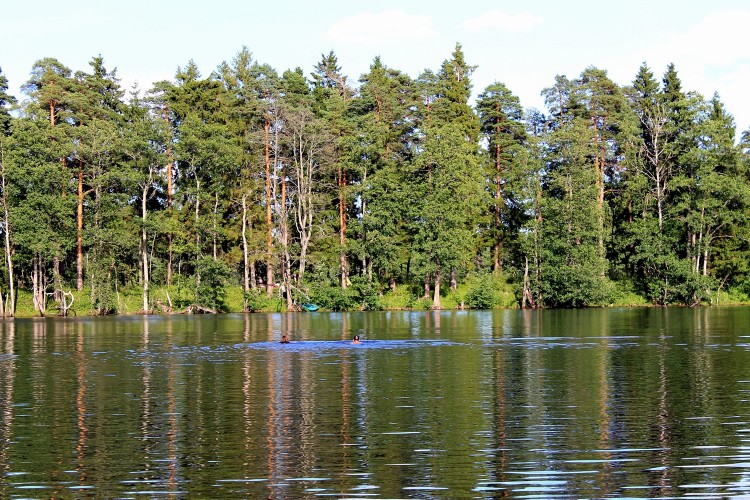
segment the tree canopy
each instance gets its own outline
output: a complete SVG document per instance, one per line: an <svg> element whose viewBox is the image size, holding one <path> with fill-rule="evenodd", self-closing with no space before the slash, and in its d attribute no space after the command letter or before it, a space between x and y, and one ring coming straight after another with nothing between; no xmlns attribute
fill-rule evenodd
<svg viewBox="0 0 750 500"><path fill-rule="evenodd" d="M380 307L377 297L405 287L416 301L435 308L462 283L490 276L509 284L519 307L576 307L609 304L630 293L656 305L705 303L722 290L746 301L750 295L750 165L749 130L737 144L734 119L717 94L708 98L684 89L676 67L668 65L660 82L645 62L625 87L611 81L605 69L589 67L572 76L558 75L542 90L547 110L524 110L517 96L499 80L480 90L472 103L472 67L459 43L438 69L427 69L414 79L376 57L367 72L356 79L347 76L334 52L324 53L308 75L299 67L281 72L256 60L246 46L205 76L192 60L177 68L172 81L155 82L147 92L126 94L115 69L108 69L101 54L92 58L87 70L74 71L52 57L35 62L23 87L24 101L8 94L8 82L0 70L0 223L5 251L0 282L0 311L12 316L18 289L29 291L35 310L46 315L48 304L65 314L72 289L88 295L93 313L118 313L120 289L142 289L142 311L193 306L212 311L226 310L226 291L233 286L241 288L246 310L253 310L270 296L283 296L285 309L313 299L331 309ZM153 296L151 289L164 287L166 300Z"/></svg>

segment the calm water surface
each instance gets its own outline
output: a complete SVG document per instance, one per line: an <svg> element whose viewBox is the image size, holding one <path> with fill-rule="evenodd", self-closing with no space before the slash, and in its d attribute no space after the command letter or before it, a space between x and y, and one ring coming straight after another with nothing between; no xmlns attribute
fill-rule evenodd
<svg viewBox="0 0 750 500"><path fill-rule="evenodd" d="M257 498L469 498L750 497L750 308L620 309L569 311L418 312L261 314L208 317L145 317L21 320L0 323L0 498L166 497ZM365 339L359 346L349 342L356 333ZM292 344L277 343L283 333L290 335Z"/></svg>

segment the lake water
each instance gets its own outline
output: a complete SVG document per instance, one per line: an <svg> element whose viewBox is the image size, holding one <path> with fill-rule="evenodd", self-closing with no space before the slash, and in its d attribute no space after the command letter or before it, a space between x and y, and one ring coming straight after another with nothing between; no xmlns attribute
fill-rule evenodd
<svg viewBox="0 0 750 500"><path fill-rule="evenodd" d="M467 498L738 497L750 495L750 308L652 309L543 311L316 313L18 320L0 323L0 498L160 497L335 498ZM277 343L284 332L292 338L290 345ZM364 339L358 346L349 341L356 333Z"/></svg>

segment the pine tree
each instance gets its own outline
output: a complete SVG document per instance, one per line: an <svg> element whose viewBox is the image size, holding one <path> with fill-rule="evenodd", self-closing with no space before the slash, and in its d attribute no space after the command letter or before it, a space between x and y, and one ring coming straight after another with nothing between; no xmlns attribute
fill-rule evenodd
<svg viewBox="0 0 750 500"><path fill-rule="evenodd" d="M0 135L6 136L10 133L11 116L8 109L8 105L12 105L17 102L16 98L8 94L8 81L6 76L2 72L2 68L0 68Z"/></svg>
<svg viewBox="0 0 750 500"><path fill-rule="evenodd" d="M391 289L395 288L396 274L406 263L407 250L405 222L408 218L408 193L410 189L411 152L409 148L414 132L414 121L411 115L417 101L414 84L408 76L384 65L378 56L373 62L368 73L362 76L359 97L353 105L359 133L355 147L354 157L358 159L355 163L360 190L358 195L360 211L354 222L355 233L359 234L359 252L362 263L362 274L367 273L369 282L373 280L373 266L387 280Z"/></svg>
<svg viewBox="0 0 750 500"><path fill-rule="evenodd" d="M457 272L468 268L474 254L478 220L483 216L482 209L487 206L483 184L483 175L478 156L477 137L480 123L468 103L471 89L470 75L474 68L466 64L460 45L457 45L451 59L445 61L432 87L437 90L437 97L428 103L433 111L425 113L426 121L420 124L424 138L416 161L417 177L421 182L421 189L414 193L420 198L416 201L415 230L416 246L419 251L418 259L425 281L425 292L431 276L434 282L433 308L440 309L440 281L450 275L451 288L455 288Z"/></svg>
<svg viewBox="0 0 750 500"><path fill-rule="evenodd" d="M332 52L323 56L312 74L314 107L316 114L326 120L329 131L336 139L336 146L333 150L333 157L330 163L335 166L335 180L337 188L338 208L339 259L340 285L343 290L349 286L350 266L348 256L347 231L351 203L349 186L353 183L353 169L351 153L353 130L353 123L349 118L349 107L354 93L348 84L347 77L342 74L336 55Z"/></svg>
<svg viewBox="0 0 750 500"><path fill-rule="evenodd" d="M273 244L274 226L272 218L275 169L272 163L277 161L276 151L278 147L276 138L280 121L280 80L275 70L268 65L255 62L248 48L244 47L235 57L231 65L225 63L221 65L219 71L222 81L231 97L229 124L242 152L240 161L241 165L235 188L241 201L241 229L243 264L243 286L246 298L257 282L255 267L258 260L264 261L266 268L266 292L269 297L273 290L274 278L274 248ZM255 256L261 253L260 238L248 237L253 227L263 225L253 223L261 220L260 214L255 212L261 209L265 210L265 259L259 259ZM263 199L256 204L254 194L259 190L263 192ZM257 182L263 178L263 185Z"/></svg>
<svg viewBox="0 0 750 500"><path fill-rule="evenodd" d="M178 140L175 146L175 156L179 170L178 185L181 191L184 222L192 231L192 246L182 248L192 259L195 265L195 285L196 297L200 289L200 264L206 251L214 261L219 260L225 234L219 223L226 209L228 179L235 176L241 153L229 127L229 113L230 95L220 81L213 77L203 79L197 67L191 60L185 68L178 68L175 85L168 89L170 107L176 115L176 132ZM188 219L189 211L193 215ZM190 207L190 211L183 209Z"/></svg>
<svg viewBox="0 0 750 500"><path fill-rule="evenodd" d="M121 125L121 111L124 105L121 100L124 94L119 85L116 70L109 72L104 68L102 56L97 56L89 63L92 69L90 75L79 71L75 76L75 96L70 98L71 113L75 126L72 132L77 146L70 158L77 171L77 201L76 278L76 288L79 292L83 289L84 233L84 208L88 194L94 194L96 204L100 204L104 186L113 180L107 169L112 165L116 152L115 142ZM98 226L100 214L95 211L93 219ZM102 278L101 283L106 286L110 283ZM101 255L101 247L94 254ZM101 265L95 259L93 265ZM97 238L101 244L103 239ZM111 309L108 305L105 309Z"/></svg>
<svg viewBox="0 0 750 500"><path fill-rule="evenodd" d="M418 230L415 243L420 253L419 257L422 271L425 275L434 277L433 309L441 309L440 292L441 281L456 269L464 269L469 266L474 253L476 234L476 222L485 203L483 185L483 177L474 145L466 140L461 128L447 124L439 128L431 128L416 164L421 173L430 172L423 180L422 188L415 194L419 197Z"/></svg>
<svg viewBox="0 0 750 500"><path fill-rule="evenodd" d="M504 84L496 82L486 88L479 97L477 107L482 133L487 142L487 160L491 167L487 177L494 186L493 228L491 233L492 249L492 264L494 272L498 272L502 269L503 244L508 228L506 224L508 216L505 212L505 208L508 203L504 187L513 169L513 164L522 153L526 134L522 118L522 110L519 99L511 93Z"/></svg>
<svg viewBox="0 0 750 500"><path fill-rule="evenodd" d="M166 186L163 168L167 158L167 148L164 129L168 127L157 109L156 113L135 93L125 109L123 115L125 126L119 147L123 153L122 178L123 185L132 190L132 197L139 200L140 209L139 273L142 286L142 311L148 314L151 310L150 284L153 278L151 271L153 264L153 251L149 253L149 242L156 240L162 229L151 214L151 210L168 208L165 194Z"/></svg>
<svg viewBox="0 0 750 500"><path fill-rule="evenodd" d="M546 187L544 209L546 213L542 230L544 244L542 281L545 298L548 304L567 307L607 302L612 283L607 279L606 240L606 215L610 212L605 195L608 184L613 185L620 180L622 148L631 128L631 118L623 94L601 69L587 68L574 82L558 75L554 86L544 90L543 95L553 117L549 135L544 141L547 145Z"/></svg>
<svg viewBox="0 0 750 500"><path fill-rule="evenodd" d="M59 167L63 175L55 178L59 179L58 193L65 197L68 189L68 165L73 149L71 142L72 126L71 110L73 105L76 87L70 69L54 58L44 58L35 62L32 68L29 80L21 88L32 100L24 110L27 116L47 121L47 140L49 150L55 153ZM65 256L60 252L52 257L53 287L56 301L61 301L63 297L61 293L62 289L61 262ZM36 286L41 286L43 270L42 256L40 253L36 261L35 276L36 276L34 295L43 294ZM34 303L37 310L44 307L42 296ZM63 251L63 246L56 246L59 251Z"/></svg>
<svg viewBox="0 0 750 500"><path fill-rule="evenodd" d="M11 129L11 116L6 106L16 104L16 99L7 93L8 87L7 79L0 68L0 190L0 202L2 206L2 217L4 256L7 278L7 298L2 301L2 295L0 291L0 312L3 317L12 317L15 313L15 283L13 257L13 249L11 243L11 234L12 228L10 224L9 209L9 197L7 192L9 185L6 169L6 158L9 152L9 137Z"/></svg>

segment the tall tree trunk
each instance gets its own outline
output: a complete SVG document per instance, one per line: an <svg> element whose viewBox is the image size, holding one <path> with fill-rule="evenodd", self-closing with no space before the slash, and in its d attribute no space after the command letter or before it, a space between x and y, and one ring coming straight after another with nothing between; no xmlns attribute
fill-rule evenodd
<svg viewBox="0 0 750 500"><path fill-rule="evenodd" d="M361 221L360 221L362 229L362 269L361 274L364 275L368 272L367 265L368 258L366 221L367 199L364 190L367 185L367 168L365 168L363 174L362 183L363 189L360 193L361 207ZM369 282L372 282L371 270L369 268Z"/></svg>
<svg viewBox="0 0 750 500"><path fill-rule="evenodd" d="M142 255L141 259L142 265L142 280L143 278L142 290L143 310L144 314L148 314L150 310L149 305L149 268L147 232L146 226L147 218L147 206L148 186L144 185L142 193L142 232L141 237Z"/></svg>
<svg viewBox="0 0 750 500"><path fill-rule="evenodd" d="M195 229L196 233L195 237L196 247L196 271L195 275L196 281L196 287L195 292L197 297L198 293L198 289L201 279L198 263L201 256L201 241L199 227L199 218L200 196L200 182L196 174L196 192L195 211L194 215L195 221Z"/></svg>
<svg viewBox="0 0 750 500"><path fill-rule="evenodd" d="M283 254L282 275L282 281L286 295L286 304L288 312L294 309L292 293L291 262L289 246L289 224L286 200L287 193L286 188L286 169L285 166L281 180L281 198L280 221L280 231Z"/></svg>
<svg viewBox="0 0 750 500"><path fill-rule="evenodd" d="M348 266L346 251L346 233L347 225L346 202L346 196L345 192L346 178L342 167L339 165L338 171L339 203L340 243L341 248L340 258L341 288L346 289L349 283Z"/></svg>
<svg viewBox="0 0 750 500"><path fill-rule="evenodd" d="M173 203L173 164L171 147L168 146L166 151L167 155L167 170L166 174L167 180L167 208L171 210Z"/></svg>
<svg viewBox="0 0 750 500"><path fill-rule="evenodd" d="M254 290L258 287L258 283L256 273L256 266L254 261L252 264L251 262L249 266L250 272L250 288Z"/></svg>
<svg viewBox="0 0 750 500"><path fill-rule="evenodd" d="M53 278L55 285L53 292L55 301L62 300L61 290L58 290L58 283L61 283L60 272L60 263L59 256L55 255L53 259ZM50 126L55 127L55 113L54 100L51 99L49 103L49 108ZM66 161L65 157L60 157L61 169L64 175L66 169ZM61 187L61 196L65 198L66 192L66 184L64 180ZM44 305L44 300L42 300L42 308ZM44 299L44 295L42 293L42 299ZM44 311L40 314L44 316ZM35 305L35 310L37 310Z"/></svg>
<svg viewBox="0 0 750 500"><path fill-rule="evenodd" d="M166 152L167 158L167 168L166 172L167 182L167 208L170 214L172 213L173 199L173 161L171 145L171 141L167 141L167 148ZM172 264L172 235L171 231L167 234L168 244L168 253L166 275L166 281L168 287L171 284L173 271ZM168 108L164 108L164 120L169 126Z"/></svg>
<svg viewBox="0 0 750 500"><path fill-rule="evenodd" d="M655 176L657 205L658 221L659 233L661 234L663 230L663 201L664 191L663 182L660 174L660 170L657 168Z"/></svg>
<svg viewBox="0 0 750 500"><path fill-rule="evenodd" d="M440 300L440 288L441 274L438 269L435 273L435 282L433 299L433 303L430 309L436 310L443 309Z"/></svg>
<svg viewBox="0 0 750 500"><path fill-rule="evenodd" d="M430 295L431 285L430 277L430 273L426 273L424 283L424 299L428 299Z"/></svg>
<svg viewBox="0 0 750 500"><path fill-rule="evenodd" d="M594 130L595 162L595 168L597 195L597 218L598 246L600 258L605 259L604 242L604 196L605 192L604 179L604 154L601 150L601 138L598 132L598 118L595 114L592 118Z"/></svg>
<svg viewBox="0 0 750 500"><path fill-rule="evenodd" d="M143 283L143 244L142 237L139 237L138 242L138 249L137 253L138 257L138 285L142 287Z"/></svg>
<svg viewBox="0 0 750 500"><path fill-rule="evenodd" d="M172 240L172 236L171 231L167 236L168 249L167 262L166 283L168 287L171 285L173 274L173 263Z"/></svg>
<svg viewBox="0 0 750 500"><path fill-rule="evenodd" d="M708 246L706 246L704 250L703 257L703 261L702 274L703 276L707 276L707 265L709 253Z"/></svg>
<svg viewBox="0 0 750 500"><path fill-rule="evenodd" d="M501 258L503 241L502 240L502 214L503 202L502 179L502 147L497 143L495 150L496 179L495 208L494 220L495 224L495 242L493 252L493 273L499 273L502 268ZM499 128L500 124L499 119L498 121L496 134L499 136L500 132ZM499 107L499 103L496 105Z"/></svg>
<svg viewBox="0 0 750 500"><path fill-rule="evenodd" d="M296 214L295 214L299 238L299 265L296 280L300 284L303 280L304 274L306 270L307 255L312 234L313 210L313 159L305 160L306 168L298 168L297 177L297 199Z"/></svg>
<svg viewBox="0 0 750 500"><path fill-rule="evenodd" d="M265 184L267 239L266 268L266 292L269 297L273 294L273 231L272 218L271 173L270 150L270 120L267 116L264 123L265 145Z"/></svg>
<svg viewBox="0 0 750 500"><path fill-rule="evenodd" d="M60 302L62 299L62 280L60 266L61 266L60 259L59 255L55 254L53 258L53 298L56 302ZM46 283L45 288L46 290Z"/></svg>
<svg viewBox="0 0 750 500"><path fill-rule="evenodd" d="M0 161L3 166L2 174L0 179L2 191L2 199L4 223L4 242L5 258L7 269L8 277L9 295L5 305L4 316L10 317L14 316L15 305L14 273L12 255L12 249L10 239L11 228L10 226L9 213L7 201L7 193L6 180L4 166L4 162Z"/></svg>
<svg viewBox="0 0 750 500"><path fill-rule="evenodd" d="M78 187L77 192L78 196L77 203L77 242L76 265L76 288L79 292L83 290L83 253L82 246L83 218L83 208L85 195L83 183L84 179L83 164L82 160L79 159L78 164Z"/></svg>
<svg viewBox="0 0 750 500"><path fill-rule="evenodd" d="M704 276L705 274L706 262L706 258L708 250L708 245L704 241L704 231L705 211L705 207L701 207L701 221L697 244L695 252L696 256L696 267L695 272L700 274L701 270L700 264L701 256L703 256L703 261L702 265L704 270ZM706 240L709 236L706 234Z"/></svg>
<svg viewBox="0 0 750 500"><path fill-rule="evenodd" d="M522 296L521 309L526 309L527 307L536 308L536 305L534 301L530 286L529 271L529 264L528 255L525 258L525 264L523 280L523 287Z"/></svg>
<svg viewBox="0 0 750 500"><path fill-rule="evenodd" d="M39 278L37 271L37 261L38 257L36 253L32 259L32 270L31 274L32 286L32 298L33 306L35 311L39 311L40 307L38 298Z"/></svg>
<svg viewBox="0 0 750 500"><path fill-rule="evenodd" d="M195 204L194 219L196 235L196 259L200 256L201 252L201 241L199 227L198 229L199 223L200 197L200 182L196 175L195 185L196 183L196 195Z"/></svg>
<svg viewBox="0 0 750 500"><path fill-rule="evenodd" d="M243 289L245 293L244 306L244 310L247 311L247 294L250 290L250 273L249 266L247 232L247 194L243 193L241 198L242 206L242 226L241 233L243 257Z"/></svg>
<svg viewBox="0 0 750 500"><path fill-rule="evenodd" d="M215 201L213 211L213 218L212 225L213 223L212 240L212 251L213 259L215 262L218 258L217 243L217 227L218 205L219 203L218 192L215 192Z"/></svg>
<svg viewBox="0 0 750 500"><path fill-rule="evenodd" d="M687 247L688 257L692 260L693 266L693 271L696 275L700 271L701 263L701 255L699 247L701 241L697 240L698 236L693 231L688 231L688 243Z"/></svg>
<svg viewBox="0 0 750 500"><path fill-rule="evenodd" d="M38 253L32 258L32 293L34 308L42 317L46 315L46 295L45 297L46 286L41 259L41 255Z"/></svg>
<svg viewBox="0 0 750 500"><path fill-rule="evenodd" d="M451 290L456 291L457 289L457 277L455 268L451 268L450 273L450 286Z"/></svg>

